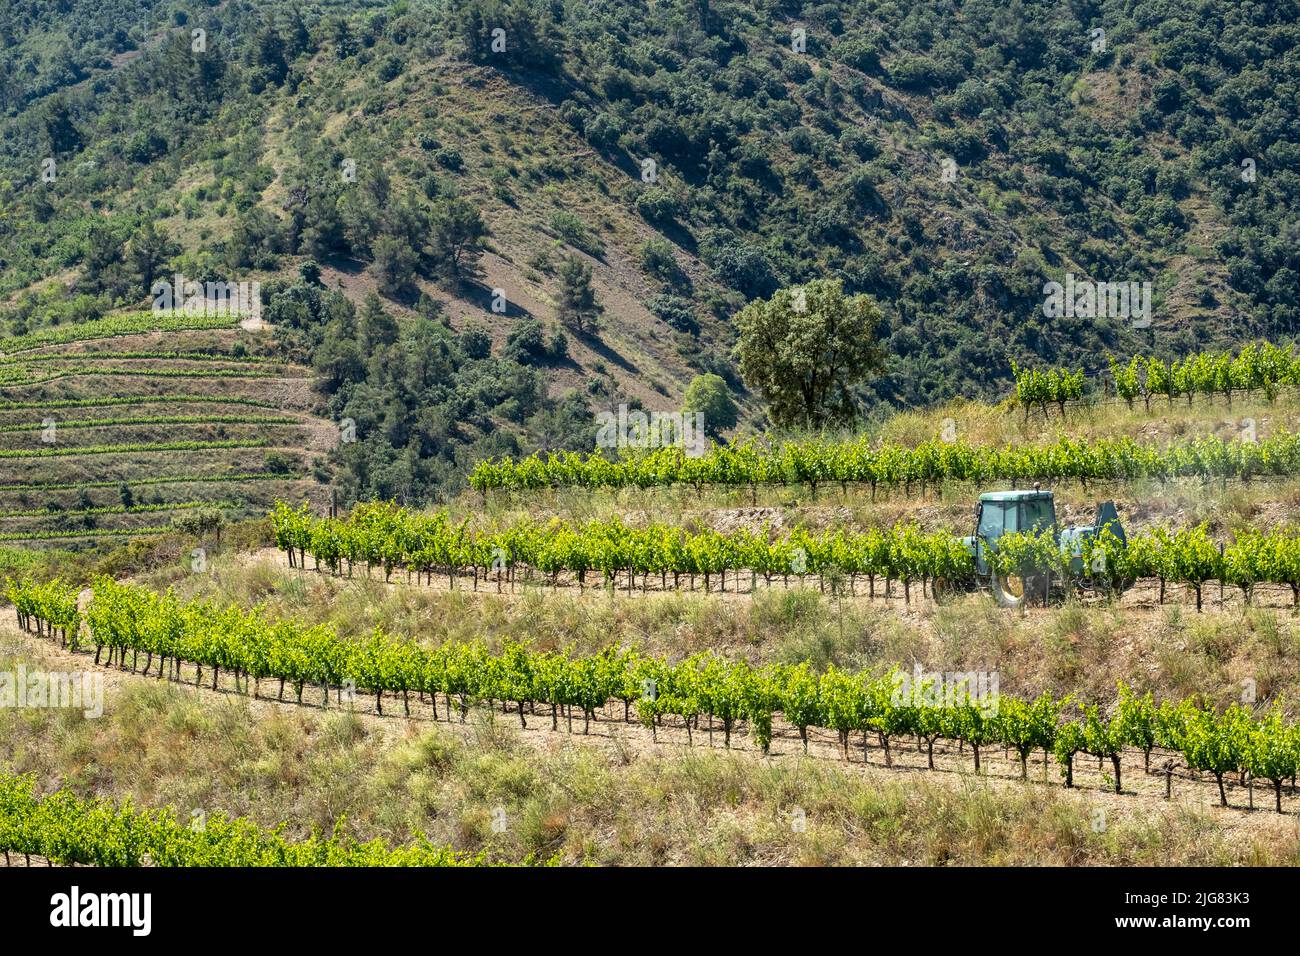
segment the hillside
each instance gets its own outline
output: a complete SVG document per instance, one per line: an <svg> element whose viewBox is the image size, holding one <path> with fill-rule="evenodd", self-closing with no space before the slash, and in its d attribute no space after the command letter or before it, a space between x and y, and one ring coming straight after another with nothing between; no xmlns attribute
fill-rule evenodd
<svg viewBox="0 0 1300 956"><path fill-rule="evenodd" d="M148 279L165 274L284 281L267 306L287 352L324 373L330 418L357 421L359 442L342 457L344 494L421 500L457 488L466 464L491 454L591 445L591 412L621 403L675 409L695 373L719 372L742 402L743 428L763 425L762 403L744 390L730 355L733 313L778 287L830 275L881 303L887 372L860 391L865 408L1001 395L1013 360L1104 368L1106 351L1180 354L1198 346L1293 333L1300 292L1298 244L1300 130L1272 105L1297 96L1295 4L1106 2L1082 12L1046 3L843 4L609 2L591 5L398 2L384 7L226 3L215 7L80 0L69 37L43 28L40 10L0 22L7 44L5 103L0 284L12 333L147 304ZM1102 281L1150 282L1155 290L1149 330L1121 318L1044 317L1043 284L1070 274ZM590 267L601 329L560 327L566 260ZM349 318L376 292L403 332L366 339ZM441 363L437 382L410 370ZM498 22L506 50L491 50Z"/></svg>

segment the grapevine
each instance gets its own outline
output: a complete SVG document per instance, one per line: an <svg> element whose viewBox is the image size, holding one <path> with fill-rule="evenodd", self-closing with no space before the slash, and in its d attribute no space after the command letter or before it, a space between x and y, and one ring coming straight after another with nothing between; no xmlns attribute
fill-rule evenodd
<svg viewBox="0 0 1300 956"><path fill-rule="evenodd" d="M411 846L393 847L378 839L361 843L342 834L342 820L330 837L314 830L308 839L295 841L283 836L282 827L268 830L243 817L231 818L219 813L181 822L172 810L143 809L102 799L82 799L65 788L44 796L37 795L34 776L0 773L0 848L8 864L11 854L42 857L54 864L117 867L160 866L164 867L471 866L484 864L484 855L463 853L434 845L422 837Z"/></svg>
<svg viewBox="0 0 1300 956"><path fill-rule="evenodd" d="M688 456L682 448L670 447L634 452L617 459L567 452L536 454L518 461L508 457L478 462L468 479L472 487L484 495L493 490L528 491L551 488L641 488L686 485L699 491L705 486L807 485L813 490L826 483L870 485L874 497L878 488L900 488L907 494L952 482L1131 481L1148 477L1164 483L1177 478L1248 480L1261 477L1283 477L1300 473L1300 435L1283 431L1261 441L1226 440L1210 436L1179 440L1160 450L1128 438L1087 440L1060 438L1054 444L996 447L932 440L911 447L887 443L875 446L865 437L842 441L790 441L769 449L753 441L713 446L699 457Z"/></svg>
<svg viewBox="0 0 1300 956"><path fill-rule="evenodd" d="M79 611L72 590L62 583L11 582L7 591L24 629L95 647L95 662L149 674L181 680L181 662L194 665L196 686L209 668L214 689L222 669L233 675L237 688L260 697L262 681L278 678L280 701L288 683L301 703L305 687L319 686L328 706L331 688L347 687L373 694L380 714L384 695L400 697L407 706L412 692L435 702L443 694L447 721L476 703L511 702L522 725L534 705L550 705L553 731L562 713L571 733L575 707L585 730L612 701L624 702L624 720L631 720L628 705L635 700L638 719L654 731L665 715L679 716L690 735L702 715L721 722L726 746L743 723L760 750L771 746L773 716L782 713L806 741L811 726L837 731L847 760L851 734L877 733L889 764L891 738L918 736L933 741L941 737L971 745L977 774L981 748L1000 744L1017 750L1024 775L1028 754L1035 749L1055 752L1071 787L1074 756L1081 750L1112 761L1116 791L1122 788L1121 759L1126 746L1148 753L1156 745L1181 753L1188 766L1215 774L1225 806L1224 774L1247 771L1274 782L1280 811L1280 782L1295 775L1300 759L1300 732L1275 708L1262 721L1238 704L1223 712L1189 701L1155 704L1121 684L1117 702L1108 712L1089 704L1074 721L1060 718L1070 700L1043 695L1030 701L976 687L971 674L941 695L924 683L911 696L899 692L903 676L896 672L847 672L833 667L815 675L807 664L754 665L705 652L674 662L611 646L595 656L575 657L552 651L537 654L510 642L494 655L481 643L451 643L431 650L376 630L364 640L341 641L332 628L199 601L183 602L174 596L102 578L94 583L90 601Z"/></svg>

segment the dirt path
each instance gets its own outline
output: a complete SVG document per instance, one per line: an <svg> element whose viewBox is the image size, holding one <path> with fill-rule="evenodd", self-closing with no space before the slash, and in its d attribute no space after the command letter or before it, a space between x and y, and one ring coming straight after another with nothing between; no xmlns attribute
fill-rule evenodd
<svg viewBox="0 0 1300 956"><path fill-rule="evenodd" d="M891 740L888 764L878 736L854 734L846 761L833 731L810 729L806 756L797 729L776 718L770 752L764 756L751 740L743 721L734 726L728 750L720 720L710 736L706 717L693 733L675 717L654 731L624 719L621 701L603 707L588 727L579 712L572 715L557 714L553 731L550 706L525 707L523 727L517 711L502 712L501 704L471 706L463 719L455 700L451 712L441 695L434 705L412 693L407 717L401 696L383 695L381 716L374 695L360 694L340 702L340 688L331 688L327 707L320 686L305 688L301 705L296 702L291 684L279 701L279 680L263 680L257 700L235 687L232 676L223 672L214 691L211 668L204 669L201 686L195 687L196 667L184 663L178 683L168 674L167 681L205 699L239 699L258 716L291 706L323 713L349 710L391 745L402 741L413 728L436 726L471 744L504 734L542 751L553 753L568 747L595 747L612 760L625 761L650 754L686 754L708 749L749 759L798 764L803 760L827 761L855 770L871 780L924 775L956 784L975 780L992 787L1048 786L1063 789L1058 765L1040 752L1030 756L1027 781L1022 781L1019 757L1000 748L981 749L981 775L974 779L971 749L942 742L935 746L934 769L929 769L927 754L914 738ZM1273 793L1267 782L1254 786L1254 812L1247 812L1251 792L1234 778L1225 781L1230 807L1220 808L1214 778L1176 767L1171 776L1173 800L1165 801L1166 777L1158 768L1178 755L1158 751L1152 755L1153 774L1144 773L1141 751L1126 751L1122 760L1123 793L1114 794L1109 760L1100 768L1096 758L1082 756L1075 761L1075 791L1107 815L1142 817L1161 807L1203 808L1228 830L1293 832L1300 805L1300 796L1283 788L1283 816L1273 812ZM3 631L51 664L69 669L93 669L104 674L108 697L129 683L159 680L156 661L149 674L94 664L94 652L73 652L17 628L15 619L7 619Z"/></svg>

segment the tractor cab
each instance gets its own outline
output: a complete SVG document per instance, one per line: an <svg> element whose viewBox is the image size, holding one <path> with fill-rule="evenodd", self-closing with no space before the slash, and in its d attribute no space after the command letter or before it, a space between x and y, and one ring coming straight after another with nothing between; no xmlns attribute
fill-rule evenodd
<svg viewBox="0 0 1300 956"><path fill-rule="evenodd" d="M1005 532L1041 531L1057 527L1053 492L1040 490L1013 490L981 494L975 510L975 535L964 539L964 543L974 557L977 573L982 576L989 574L987 555L989 550L995 548L997 539Z"/></svg>

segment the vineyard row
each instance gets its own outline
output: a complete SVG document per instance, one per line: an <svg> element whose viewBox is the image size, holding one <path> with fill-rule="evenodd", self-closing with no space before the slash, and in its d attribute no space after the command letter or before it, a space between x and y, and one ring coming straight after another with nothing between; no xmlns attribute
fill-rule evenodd
<svg viewBox="0 0 1300 956"><path fill-rule="evenodd" d="M218 449L240 449L268 447L270 443L266 440L242 439L205 441L181 441L150 443L132 443L32 449L0 449L0 458L59 457L86 455L173 451L188 451Z"/></svg>
<svg viewBox="0 0 1300 956"><path fill-rule="evenodd" d="M228 501L191 500L182 502L124 505L112 505L73 509L60 509L48 508L0 511L0 519L29 518L33 517L56 518L65 518L107 515L148 513L206 508L226 509L236 507L235 503Z"/></svg>
<svg viewBox="0 0 1300 956"><path fill-rule="evenodd" d="M42 329L25 335L0 339L0 354L9 355L45 346L161 331L190 331L237 328L240 317L228 315L206 315L162 314L150 312L137 312L117 315L91 321Z"/></svg>
<svg viewBox="0 0 1300 956"><path fill-rule="evenodd" d="M51 399L20 402L0 402L0 412L33 409L56 409L186 403L227 404L273 409L281 407L276 403L235 396L216 396L181 394L161 394L134 396L104 396L80 399Z"/></svg>
<svg viewBox="0 0 1300 956"><path fill-rule="evenodd" d="M0 773L0 848L9 864L11 854L42 857L57 865L91 865L107 867L242 867L469 866L483 864L483 855L461 854L421 839L408 847L392 847L380 839L362 843L342 835L341 826L328 838L317 832L301 842L287 839L278 828L268 830L243 817L228 818L220 812L181 822L171 810L144 809L103 799L82 799L66 788L45 796L37 795L34 776Z"/></svg>
<svg viewBox="0 0 1300 956"><path fill-rule="evenodd" d="M250 369L198 369L120 368L108 366L84 365L62 370L56 373L40 377L31 377L29 368L16 366L11 370L0 374L0 387L13 387L44 384L71 377L106 376L117 376L151 378L223 379L256 379L280 377L278 370Z"/></svg>
<svg viewBox="0 0 1300 956"><path fill-rule="evenodd" d="M214 688L223 669L259 698L262 680L278 680L281 701L288 683L301 704L305 686L320 687L327 705L331 687L371 692L381 715L383 694L399 695L408 716L412 692L429 699L438 720L437 697L443 694L447 720L477 703L512 705L522 726L528 724L525 709L549 704L552 730L558 730L562 710L570 732L576 707L587 731L598 712L617 700L656 736L665 715L682 720L692 741L703 716L720 722L726 746L743 721L756 746L769 752L775 714L797 729L806 749L810 727L837 732L844 758L849 760L851 735L876 734L891 766L890 740L912 736L927 743L931 769L936 741L949 740L970 748L978 774L981 748L1004 746L1018 753L1023 779L1031 753L1054 754L1067 787L1073 786L1074 761L1080 752L1111 761L1116 792L1122 792L1122 757L1128 747L1142 751L1146 770L1156 747L1180 754L1189 768L1214 775L1225 807L1224 775L1237 773L1273 783L1277 812L1282 812L1282 784L1289 779L1293 790L1300 757L1300 726L1286 720L1277 702L1262 716L1237 703L1222 711L1192 700L1159 703L1120 684L1116 701L1110 709L1044 694L1030 701L999 692L997 684L974 674L961 676L854 673L832 667L818 674L807 663L754 666L708 653L673 662L614 647L589 657L572 657L560 652L533 653L513 642L494 655L481 643L444 645L434 650L387 636L378 627L367 640L344 642L329 626L271 619L261 611L192 602L102 577L94 582L89 603L79 611L76 592L60 583L11 582L8 591L21 627L79 649L84 641L95 646L95 661L135 671L178 680L182 661L194 665L196 687L209 667Z"/></svg>
<svg viewBox="0 0 1300 956"><path fill-rule="evenodd" d="M143 425L186 425L190 424L209 425L296 425L302 423L297 419L280 416L225 415L161 416L137 416L111 417L99 419L79 419L54 422L58 429L79 429ZM29 431L40 431L44 426L39 423L0 423L0 433L11 433Z"/></svg>
<svg viewBox="0 0 1300 956"><path fill-rule="evenodd" d="M137 528L98 528L82 530L63 531L13 532L0 533L0 542L35 541L43 541L71 539L88 539L106 537L128 537L167 533L176 529L164 526L153 526Z"/></svg>
<svg viewBox="0 0 1300 956"><path fill-rule="evenodd" d="M1117 396L1131 407L1140 397L1149 411L1151 398L1165 397L1170 405L1177 398L1186 398L1188 403L1198 394L1211 398L1222 393L1230 406L1234 391L1249 393L1263 390L1270 401L1275 399L1281 386L1300 384L1300 358L1292 354L1292 346L1278 347L1268 343L1251 343L1236 352L1204 352L1171 362L1152 356L1134 355L1125 363L1109 355L1110 376ZM1066 403L1085 400L1086 386L1085 372L1053 368L1044 370L1021 368L1012 362L1016 398L1025 410L1026 421L1033 407L1040 407L1046 416L1049 405L1058 404L1063 416Z"/></svg>
<svg viewBox="0 0 1300 956"><path fill-rule="evenodd" d="M101 488L119 488L124 485L130 487L169 484L208 483L219 483L269 481L284 482L310 480L304 474L290 473L261 472L257 473L202 475L173 475L87 482L39 483L23 483L0 485L0 492L49 491Z"/></svg>
<svg viewBox="0 0 1300 956"><path fill-rule="evenodd" d="M874 448L866 437L844 441L792 441L770 448L753 441L727 446L715 445L696 458L677 447L665 447L612 460L601 455L564 452L534 455L516 462L509 457L478 462L468 480L480 494L497 489L526 491L549 488L646 488L687 484L700 492L704 486L808 485L814 494L820 485L870 484L873 498L878 487L902 487L909 496L914 487L940 486L949 482L983 482L1122 481L1192 477L1224 480L1300 474L1300 435L1283 432L1257 442L1204 437L1178 441L1158 450L1128 438L1087 440L1061 439L1051 445L973 446L962 441L925 441L913 447L887 443Z"/></svg>
<svg viewBox="0 0 1300 956"><path fill-rule="evenodd" d="M876 595L876 578L884 579L887 597L895 580L903 583L904 599L910 602L912 583L959 582L974 578L974 559L959 538L945 532L924 532L914 525L900 524L888 529L834 530L815 533L799 528L783 536L743 529L727 533L654 524L641 528L629 527L617 518L576 526L557 519L544 523L526 521L501 529L478 530L445 514L408 511L387 503L359 504L346 518L316 518L305 504L295 510L279 501L271 515L277 546L288 554L291 566L303 567L309 553L318 568L350 573L356 564L384 568L386 579L397 568L430 578L436 572L447 576L452 587L457 576L502 580L535 571L556 582L560 573L571 573L584 588L590 572L599 572L610 588L624 573L629 592L639 575L644 590L651 573L678 589L686 575L693 590L698 575L709 592L716 577L723 592L731 572L735 589L747 577L752 591L760 575L769 586L774 577L816 575L824 591L828 580L847 579L848 592L855 595L857 577L867 577L870 597ZM1085 540L1081 561L1093 585L1109 592L1136 578L1158 579L1162 603L1168 582L1187 585L1195 592L1199 611L1206 583L1217 580L1241 590L1248 603L1259 583L1290 586L1294 603L1300 606L1300 532L1290 529L1243 533L1226 546L1213 540L1204 526L1172 531L1160 527L1136 534L1124 545L1110 533ZM1071 555L1062 552L1051 530L1003 534L987 557L995 572L1021 576L1037 569L1069 579Z"/></svg>

